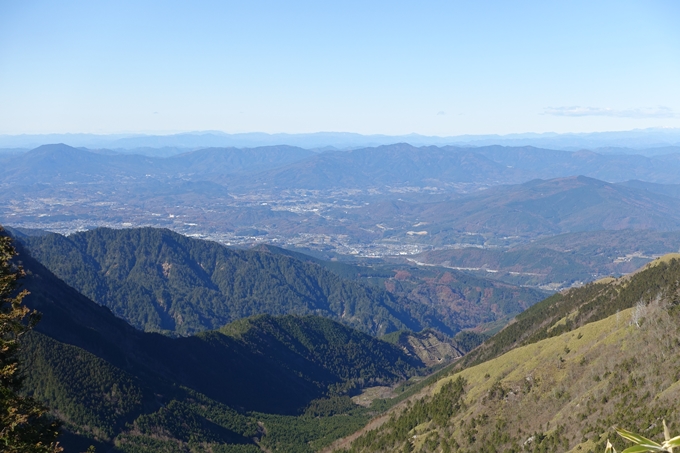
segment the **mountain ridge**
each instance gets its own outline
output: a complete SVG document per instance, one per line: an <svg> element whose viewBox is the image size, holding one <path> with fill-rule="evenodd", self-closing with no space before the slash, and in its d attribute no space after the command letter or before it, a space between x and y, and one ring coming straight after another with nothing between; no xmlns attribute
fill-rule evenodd
<svg viewBox="0 0 680 453"><path fill-rule="evenodd" d="M456 189L455 184L479 184L483 185L516 184L535 179L552 179L580 174L612 182L639 180L655 183L678 183L677 172L680 168L680 161L669 156L651 156L600 154L590 151L563 151L530 147L512 147L495 145L478 147L442 146L411 146L407 142L341 151L316 152L293 146L274 145L251 148L223 148L207 147L165 157L105 153L73 147L64 144L44 145L20 155L5 155L5 171L0 173L3 182L30 184L30 173L39 174L43 183L91 182L113 177L122 180L129 178L191 179L195 181L210 181L247 191L264 184L285 189L301 189L368 188L376 186L433 186L448 190Z"/></svg>
<svg viewBox="0 0 680 453"><path fill-rule="evenodd" d="M239 318L263 312L281 314L293 312L322 313L338 319L345 313L349 323L360 326L369 331L407 326L417 329L418 322L405 314L406 325L393 316L399 312L387 295L343 280L317 266L305 264L291 258L255 252L231 250L217 244L188 238L166 230L145 229L115 230L100 229L78 234L68 238L56 235L24 239L33 255L52 264L58 274L89 296L110 307L138 326L154 330L166 330L188 333L209 328L213 329ZM351 293L352 305L345 305ZM65 262L63 256L72 257ZM365 305L357 307L359 301Z"/></svg>
<svg viewBox="0 0 680 453"><path fill-rule="evenodd" d="M362 268L317 260L302 255L265 247L258 250L234 250L215 243L190 238L162 229L143 228L118 230L104 229L91 230L66 237L54 234L21 238L33 255L69 284L97 302L108 307L140 329L182 335L208 329L217 329L230 321L256 314L313 314L325 316L372 334L382 334L406 328L417 332L429 326L451 335L463 329L476 327L481 322L499 321L540 300L541 294L533 290L518 288L465 275L433 275L434 281L429 284L422 278L413 284L427 284L428 289L411 294L407 272L397 286L381 282L393 278L398 270ZM373 279L364 279L355 274L362 272ZM493 304L496 311L484 313ZM471 308L469 314L462 307Z"/></svg>
<svg viewBox="0 0 680 453"><path fill-rule="evenodd" d="M652 438L664 435L661 420L665 419L674 433L680 425L676 401L678 397L677 373L680 338L675 327L679 318L680 264L676 254L660 258L631 276L591 284L553 296L527 310L503 330L449 368L449 373L403 404L374 421L361 431L335 444L335 451L356 452L399 451L430 451L440 447L443 451L484 452L603 451L608 438L619 450L626 447L612 427L624 427Z"/></svg>
<svg viewBox="0 0 680 453"><path fill-rule="evenodd" d="M42 312L42 322L25 338L22 362L27 369L25 387L28 392L51 407L66 424L67 432L62 441L69 450L80 451L93 443L100 451L135 452L184 450L208 443L212 449L225 442L225 451L259 452L256 442L285 442L303 446L315 438L307 432L297 441L286 439L278 430L292 419L306 425L308 419L296 414L308 407L345 407L341 411L354 410L346 395L366 385L393 383L418 372L424 364L397 347L327 319L310 316L261 316L192 337L170 338L157 334L137 331L104 307L98 306L59 280L17 244L18 260L27 273L22 286L30 292L24 301L27 305ZM343 431L366 415L359 414L350 419L345 416L326 419L331 429ZM269 434L257 430L258 423L270 430ZM263 411L258 415L249 415L252 410ZM192 432L201 439L198 445Z"/></svg>
<svg viewBox="0 0 680 453"><path fill-rule="evenodd" d="M621 131L586 133L519 133L503 135L464 135L445 137L411 134L394 136L379 134L366 135L348 132L319 132L303 134L272 134L256 132L229 134L219 131L198 131L164 135L126 134L42 134L0 135L0 145L4 147L23 147L38 146L47 142L63 141L68 142L73 146L133 148L155 146L185 146L189 147L230 146L263 146L275 144L283 144L314 148L332 145L340 148L381 145L398 142L407 142L420 145L446 145L461 144L470 146L496 144L500 143L508 145L554 147L561 149L578 149L596 147L630 147L634 148L675 145L680 144L678 129L656 128Z"/></svg>

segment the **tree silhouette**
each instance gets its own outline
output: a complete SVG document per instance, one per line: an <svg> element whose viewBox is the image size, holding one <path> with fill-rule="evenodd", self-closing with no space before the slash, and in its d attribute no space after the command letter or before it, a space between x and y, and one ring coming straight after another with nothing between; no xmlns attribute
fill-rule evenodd
<svg viewBox="0 0 680 453"><path fill-rule="evenodd" d="M63 450L56 441L59 429L59 423L51 419L47 413L47 409L30 397L21 394L22 378L19 372L18 355L21 337L31 329L39 320L39 313L29 310L22 302L28 291L16 292L18 279L25 275L22 269L11 261L16 254L10 238L4 235L4 230L0 229L0 450L7 453L55 453Z"/></svg>

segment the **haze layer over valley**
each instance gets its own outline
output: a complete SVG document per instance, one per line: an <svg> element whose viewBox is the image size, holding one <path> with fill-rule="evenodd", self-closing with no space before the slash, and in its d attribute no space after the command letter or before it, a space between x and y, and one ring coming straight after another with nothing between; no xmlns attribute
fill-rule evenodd
<svg viewBox="0 0 680 453"><path fill-rule="evenodd" d="M680 249L680 183L680 148L669 146L624 152L619 148L601 148L600 152L500 146L414 146L403 143L347 150L307 149L284 145L249 148L205 148L161 157L149 147L128 152L78 148L62 144L41 146L32 150L3 154L0 175L0 223L15 227L46 230L66 234L98 227L124 228L146 226L169 228L180 233L243 248L263 243L305 251L327 259L436 265L472 272L486 277L553 290L579 284L605 276L623 274L660 255Z"/></svg>

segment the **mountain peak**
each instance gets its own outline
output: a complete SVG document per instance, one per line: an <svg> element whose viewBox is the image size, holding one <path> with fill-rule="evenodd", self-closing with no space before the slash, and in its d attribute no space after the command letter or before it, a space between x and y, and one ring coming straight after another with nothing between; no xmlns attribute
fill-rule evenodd
<svg viewBox="0 0 680 453"><path fill-rule="evenodd" d="M95 154L88 151L70 146L63 143L59 143L57 144L49 144L43 145L31 150L26 153L26 157L33 156L40 156L53 155L58 154L62 156L71 156L87 154Z"/></svg>

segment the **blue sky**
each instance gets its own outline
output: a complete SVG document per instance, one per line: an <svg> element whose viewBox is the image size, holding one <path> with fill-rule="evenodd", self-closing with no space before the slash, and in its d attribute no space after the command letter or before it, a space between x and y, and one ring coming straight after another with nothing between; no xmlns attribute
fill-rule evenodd
<svg viewBox="0 0 680 453"><path fill-rule="evenodd" d="M10 1L0 0L0 134L43 133L166 133L201 130L219 130L231 133L256 131L297 133L323 131L343 131L363 133L447 135L537 132L584 132L680 126L680 1L443 1L439 2L361 1L242 1Z"/></svg>

